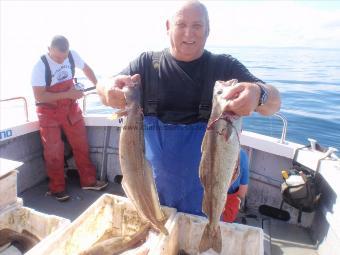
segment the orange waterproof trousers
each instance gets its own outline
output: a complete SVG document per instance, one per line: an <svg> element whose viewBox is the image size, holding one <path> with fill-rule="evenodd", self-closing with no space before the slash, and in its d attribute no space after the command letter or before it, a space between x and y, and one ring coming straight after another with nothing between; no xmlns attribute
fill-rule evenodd
<svg viewBox="0 0 340 255"><path fill-rule="evenodd" d="M89 157L89 150L87 141L87 137L85 125L81 110L78 105L74 100L66 99L56 101L52 104L42 104L37 106L37 110L40 127L40 134L44 152L44 156L47 172L49 179L49 190L53 193L60 192L65 190L64 163L64 144L61 138L61 130L63 130L72 149L76 165L79 173L81 186L92 186L96 181L96 170ZM51 92L56 92L68 90L73 85L73 81L71 80L54 85L48 90Z"/></svg>

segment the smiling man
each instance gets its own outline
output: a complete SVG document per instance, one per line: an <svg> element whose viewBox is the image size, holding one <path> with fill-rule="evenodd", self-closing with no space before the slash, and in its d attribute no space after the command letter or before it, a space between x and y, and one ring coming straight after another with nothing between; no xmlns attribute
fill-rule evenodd
<svg viewBox="0 0 340 255"><path fill-rule="evenodd" d="M217 80L223 80L238 79L239 83L225 96L229 102L225 110L231 111L240 116L249 115L255 110L264 115L271 115L280 109L280 95L276 88L263 82L250 73L244 65L229 55L215 55L204 49L209 33L209 19L206 7L198 1L187 1L180 5L176 11L166 22L166 27L170 42L170 48L159 52L147 52L143 53L118 75L111 80L97 86L97 90L104 104L117 108L124 108L126 104L122 88L134 82L138 73L141 77L142 87L142 106L144 114L145 133L144 133L146 158L150 161L152 168L161 204L177 208L178 211L196 214L201 214L203 191L198 172L201 155L201 145L211 111L212 95L214 85Z"/></svg>
<svg viewBox="0 0 340 255"><path fill-rule="evenodd" d="M208 16L206 8L202 6L198 6L194 7L189 4L184 6L176 12L174 16L166 21L167 32L170 38L170 49L171 55L175 58L180 61L191 61L200 57L201 57L204 51L204 46L206 41L209 34L209 23Z"/></svg>

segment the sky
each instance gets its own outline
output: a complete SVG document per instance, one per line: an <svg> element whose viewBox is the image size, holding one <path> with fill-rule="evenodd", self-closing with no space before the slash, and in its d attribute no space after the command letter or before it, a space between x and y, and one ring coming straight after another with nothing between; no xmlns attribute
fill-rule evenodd
<svg viewBox="0 0 340 255"><path fill-rule="evenodd" d="M176 5L178 1L70 1L18 1L0 0L0 98L4 99L12 96L27 96L31 101L32 95L30 80L31 72L34 65L42 54L46 53L51 39L55 34L63 34L69 39L71 48L77 51L82 57L94 70L97 75L105 76L117 73L141 52L149 50L159 50L168 46L168 39L165 28L166 19ZM207 48L215 46L228 47L301 47L328 48L340 48L340 1L273 1L201 1L207 6L210 18L211 31L207 43Z"/></svg>

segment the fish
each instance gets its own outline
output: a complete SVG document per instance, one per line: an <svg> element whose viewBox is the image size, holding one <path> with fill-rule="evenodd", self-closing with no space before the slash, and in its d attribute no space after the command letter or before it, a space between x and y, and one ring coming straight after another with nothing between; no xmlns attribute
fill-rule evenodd
<svg viewBox="0 0 340 255"><path fill-rule="evenodd" d="M132 248L145 241L150 228L151 227L150 223L145 223L134 235L113 237L103 241L97 243L88 249L83 251L78 254L80 255L114 255L119 254Z"/></svg>
<svg viewBox="0 0 340 255"><path fill-rule="evenodd" d="M16 247L20 252L25 253L37 244L40 240L38 237L26 230L25 229L20 233L14 230L7 228L5 228L0 230L0 247L5 245L10 244Z"/></svg>
<svg viewBox="0 0 340 255"><path fill-rule="evenodd" d="M119 142L119 157L122 175L123 175L122 186L127 196L135 206L140 217L150 222L154 230L168 235L168 231L164 225L166 218L161 209L158 195L150 164L145 157L143 113L140 104L141 85L139 80L132 85L123 87L123 89L127 104L123 112L118 113L120 116L125 115L120 133Z"/></svg>
<svg viewBox="0 0 340 255"><path fill-rule="evenodd" d="M212 110L204 136L201 148L202 153L199 168L199 175L201 183L204 189L204 193L202 203L202 210L208 218L208 222L204 228L199 247L199 252L201 253L212 248L216 253L221 253L222 247L222 238L219 223L222 212L226 202L228 188L230 184L235 168L236 169L240 151L240 141L239 136L241 132L242 118L236 115L232 112L223 112L229 101L225 99L225 95L231 87L236 85L238 81L234 79L225 82L221 81L217 81L214 86L212 104Z"/></svg>
<svg viewBox="0 0 340 255"><path fill-rule="evenodd" d="M178 253L178 255L191 255L188 253L184 251L186 250L180 249Z"/></svg>

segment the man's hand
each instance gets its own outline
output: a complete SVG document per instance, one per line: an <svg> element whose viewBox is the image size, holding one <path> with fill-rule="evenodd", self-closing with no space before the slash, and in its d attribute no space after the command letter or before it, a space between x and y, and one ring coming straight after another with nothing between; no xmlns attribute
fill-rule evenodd
<svg viewBox="0 0 340 255"><path fill-rule="evenodd" d="M78 90L73 86L67 91L66 96L67 94L67 98L75 100L82 98L84 95L83 91L82 90Z"/></svg>
<svg viewBox="0 0 340 255"><path fill-rule="evenodd" d="M225 97L229 101L224 110L233 112L240 116L247 116L252 114L255 110L263 115L272 115L280 109L281 102L280 97L278 90L274 87L268 84L262 85L267 88L268 92L268 99L265 105L259 106L258 107L260 95L260 88L257 84L253 83L245 82L241 82L235 86L231 87L229 91Z"/></svg>
<svg viewBox="0 0 340 255"><path fill-rule="evenodd" d="M98 83L96 89L97 87L97 92L100 97L103 104L115 108L124 109L126 105L126 102L123 90L124 87L127 86L131 85L139 79L140 79L140 74L136 74L132 76L126 75L119 75L109 79L104 80Z"/></svg>
<svg viewBox="0 0 340 255"><path fill-rule="evenodd" d="M251 115L253 111L257 108L260 95L260 90L257 84L243 82L241 83L237 83L237 85L230 88L229 92L226 96L225 99L229 100L225 110L227 111L231 111L240 116L246 116Z"/></svg>

